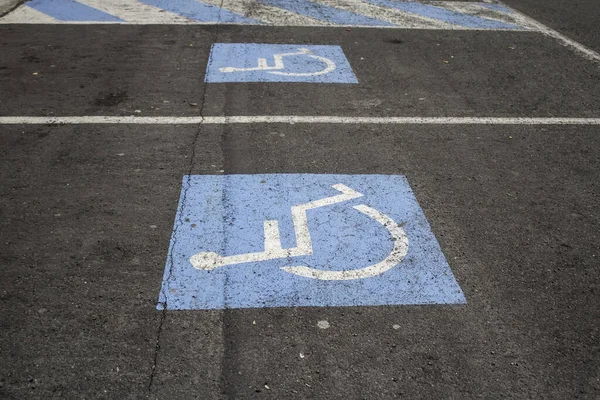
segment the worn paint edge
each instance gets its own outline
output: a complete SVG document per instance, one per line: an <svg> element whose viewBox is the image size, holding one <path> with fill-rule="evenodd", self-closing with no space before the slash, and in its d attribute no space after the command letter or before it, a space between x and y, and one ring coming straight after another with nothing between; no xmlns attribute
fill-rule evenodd
<svg viewBox="0 0 600 400"><path fill-rule="evenodd" d="M23 4L26 0L9 0L8 4L0 5L0 17L3 17Z"/></svg>

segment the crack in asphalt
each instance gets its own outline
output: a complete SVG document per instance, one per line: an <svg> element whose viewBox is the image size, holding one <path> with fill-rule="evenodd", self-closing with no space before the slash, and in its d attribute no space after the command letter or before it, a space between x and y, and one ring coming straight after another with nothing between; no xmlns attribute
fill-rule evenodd
<svg viewBox="0 0 600 400"><path fill-rule="evenodd" d="M180 197L180 204L177 213L179 217L176 221L173 229L170 249L169 254L169 271L166 279L167 287L161 287L161 293L164 300L156 337L156 341L151 372L148 385L148 392L152 393L152 388L156 375L161 339L163 328L167 315L168 298L169 294L167 289L173 273L174 260L172 250L176 247L179 228L184 225L183 214L185 207L188 192L191 186L191 176L195 167L196 155L196 147L204 120L203 112L207 99L206 97L207 87L206 83L203 88L199 110L201 120L199 122L191 144L191 152L190 161L185 181L182 186L182 193ZM208 66L212 61L212 51L207 62ZM218 24L214 36L215 41L218 35Z"/></svg>
<svg viewBox="0 0 600 400"><path fill-rule="evenodd" d="M226 334L226 327L230 325L228 324L227 295L227 288L229 276L225 273L223 285L223 309L221 313L221 331L223 350L221 361L219 383L220 387L220 391L226 399L236 398L235 390L232 386L227 384L227 370L230 369L228 363L228 356ZM222 162L223 175L225 171L226 164L225 159L227 135L227 130L226 125L222 129L219 141L220 150L223 158ZM226 192L226 183L223 184L222 191L222 201L224 217L223 224L223 233L225 230L226 219L228 215L227 209ZM220 13L219 16L219 21L216 26L215 31L215 40L213 43L217 41L219 36L221 26L220 21ZM223 240L221 252L224 255L228 244L226 235L223 235ZM220 8L223 8L224 0L221 0ZM212 60L212 51L208 63L210 64Z"/></svg>

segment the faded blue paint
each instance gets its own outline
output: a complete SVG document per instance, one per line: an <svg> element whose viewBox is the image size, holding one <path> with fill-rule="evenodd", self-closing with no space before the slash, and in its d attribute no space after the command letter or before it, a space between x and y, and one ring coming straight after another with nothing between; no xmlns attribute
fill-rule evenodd
<svg viewBox="0 0 600 400"><path fill-rule="evenodd" d="M257 20L243 16L219 7L203 3L196 0L138 0L143 3L163 9L190 19L208 23L216 23L255 24L262 24Z"/></svg>
<svg viewBox="0 0 600 400"><path fill-rule="evenodd" d="M258 0L257 2L270 6L280 8L298 14L334 24L349 26L396 26L390 22L372 18L359 14L347 11L321 4L305 0Z"/></svg>
<svg viewBox="0 0 600 400"><path fill-rule="evenodd" d="M375 0L364 0L381 7L381 15L362 15L360 7L350 11L319 3L313 0L257 0L259 3L307 17L334 25L345 26L403 27L403 23L393 23L385 20L386 8L400 10L409 14L418 15L446 23L471 29L529 29L514 22L501 21L516 14L513 10L500 4L493 4L473 2L457 2L457 4L465 3L476 7L471 11L458 11L447 9L443 3L428 4L413 1ZM276 13L270 16L268 23L225 8L195 0L138 0L142 3L153 6L204 24L286 25L289 21L284 13ZM108 12L102 11L74 0L33 0L26 3L29 7L62 21L69 22L137 23L144 22L133 15L131 21L125 21L110 13L111 5L106 5ZM487 14L498 14L494 16L478 15L486 9L491 11ZM118 9L114 12L118 15Z"/></svg>
<svg viewBox="0 0 600 400"><path fill-rule="evenodd" d="M397 9L406 12L419 15L466 28L491 29L523 29L516 25L502 22L472 15L449 10L444 8L427 4L416 2L407 2L403 1L399 2L390 0L364 0L370 3L384 7Z"/></svg>
<svg viewBox="0 0 600 400"><path fill-rule="evenodd" d="M227 44L217 43L212 46L206 73L205 81L210 83L229 82L297 82L320 83L359 83L340 46L326 45L293 45L275 44L231 43ZM270 66L274 65L274 54L289 53L297 52L301 48L309 49L314 55L328 58L336 64L336 68L331 72L323 75L303 76L289 76L273 74L266 71L222 72L218 69L227 67L244 68L257 67L259 58L265 58ZM306 55L297 55L284 58L285 69L281 72L292 73L314 73L322 70L327 66L324 62Z"/></svg>
<svg viewBox="0 0 600 400"><path fill-rule="evenodd" d="M360 175L267 174L263 175L185 175L157 309L177 310L272 307L437 304L463 304L466 300L404 176ZM307 256L225 266L209 271L197 270L188 262L191 256L200 252L212 251L227 256L264 251L263 221L275 219L279 221L282 246L287 249L296 245L290 207L338 194L331 186L340 182L365 195L360 198L308 211L308 217L314 252L312 256ZM409 241L408 254L397 266L376 277L345 281L324 281L301 277L282 271L280 267L304 265L326 270L357 269L379 262L389 254L393 243L388 231L375 221L351 207L359 204L365 204L387 215L403 226Z"/></svg>
<svg viewBox="0 0 600 400"><path fill-rule="evenodd" d="M124 22L124 21L112 15L73 0L32 0L34 1L27 2L26 5L36 10L52 17L58 20L65 21L79 21L102 22Z"/></svg>

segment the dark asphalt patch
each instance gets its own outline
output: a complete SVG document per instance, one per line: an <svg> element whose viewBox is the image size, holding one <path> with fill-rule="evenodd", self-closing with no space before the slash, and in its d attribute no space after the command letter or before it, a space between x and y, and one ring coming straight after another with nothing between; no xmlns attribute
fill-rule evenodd
<svg viewBox="0 0 600 400"><path fill-rule="evenodd" d="M182 31L176 26L141 26L131 27L88 25L82 26L49 26L45 25L15 26L2 25L0 29L0 45L3 49L0 65L0 115L154 115L187 116L199 115L202 102L203 84L203 74L214 35L210 28L195 26Z"/></svg>
<svg viewBox="0 0 600 400"><path fill-rule="evenodd" d="M598 127L303 125L258 125L244 126L173 127L169 126L115 126L3 127L1 132L2 248L2 330L9 339L2 342L1 388L5 397L126 397L133 393L145 396L156 355L151 397L252 398L345 398L405 396L409 398L457 397L535 397L541 393L550 398L595 397L600 393L597 365L599 304L598 219L600 159L597 154L600 138ZM467 298L467 306L307 308L178 312L167 312L163 321L155 308L183 173L214 174L221 170L230 173L373 173L406 175ZM329 329L318 328L317 322L327 320ZM155 355L158 328L161 342Z"/></svg>

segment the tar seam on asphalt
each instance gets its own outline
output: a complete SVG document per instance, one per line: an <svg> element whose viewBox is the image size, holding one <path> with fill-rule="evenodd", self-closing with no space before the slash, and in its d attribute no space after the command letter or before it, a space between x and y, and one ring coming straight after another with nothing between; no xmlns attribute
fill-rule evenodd
<svg viewBox="0 0 600 400"><path fill-rule="evenodd" d="M198 122L196 131L193 138L191 145L192 146L189 166L185 182L182 186L180 198L181 203L177 214L181 217L174 224L169 250L169 271L165 281L167 285L171 278L173 271L174 262L172 249L175 248L177 241L177 234L179 227L183 225L183 211L185 207L187 194L190 188L190 177L193 171L195 165L196 151L196 146L202 126L203 118L203 112L206 102L206 97L207 85L205 84L202 91L201 100L199 110L200 121ZM156 337L156 341L151 372L148 385L148 392L152 393L152 387L156 374L156 370L158 362L158 356L160 349L160 343L162 331L167 314L168 292L161 287L164 297L164 301ZM213 36L213 43L217 40L219 27L218 23L215 28L215 32ZM207 63L211 64L212 54L210 54Z"/></svg>
<svg viewBox="0 0 600 400"><path fill-rule="evenodd" d="M225 378L225 374L227 370L226 359L227 361L227 341L225 338L225 330L226 326L229 326L227 318L228 316L228 311L225 302L226 302L225 291L228 285L229 278L227 274L224 275L223 291L224 307L221 316L221 334L223 342L223 355L221 360L220 377L219 381L220 391L228 399L236 399L235 392L231 393L232 386L226 384ZM222 164L223 163L222 169L226 170L225 155L225 145L227 137L227 129L224 127L221 131L219 143L221 153L223 156ZM212 43L217 43L221 24L217 23L215 30L215 39ZM222 192L222 203L225 207L226 202L224 189ZM213 52L211 50L207 65L211 65ZM226 238L224 238L222 249L224 252L227 245ZM220 7L223 7L224 0L221 0ZM205 84L205 91L209 84Z"/></svg>

